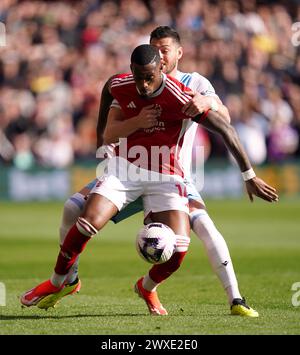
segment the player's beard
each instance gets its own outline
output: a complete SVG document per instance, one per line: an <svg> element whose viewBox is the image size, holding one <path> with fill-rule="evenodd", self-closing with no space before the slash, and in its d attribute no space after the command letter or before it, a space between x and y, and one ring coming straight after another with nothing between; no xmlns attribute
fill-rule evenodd
<svg viewBox="0 0 300 355"><path fill-rule="evenodd" d="M176 67L177 69L178 61L178 60L174 60L171 64L170 62L169 65L164 65L164 70L162 71L166 74L168 74L172 73L172 72Z"/></svg>

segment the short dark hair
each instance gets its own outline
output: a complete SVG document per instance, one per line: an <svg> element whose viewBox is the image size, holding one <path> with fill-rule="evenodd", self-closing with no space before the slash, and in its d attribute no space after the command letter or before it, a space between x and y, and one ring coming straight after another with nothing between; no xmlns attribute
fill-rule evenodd
<svg viewBox="0 0 300 355"><path fill-rule="evenodd" d="M155 47L146 43L135 48L131 55L131 64L145 65L153 63L160 63L160 59L161 61L159 50Z"/></svg>
<svg viewBox="0 0 300 355"><path fill-rule="evenodd" d="M152 31L150 35L150 43L152 39L154 39L171 38L180 45L181 44L181 40L179 35L177 31L174 29L168 26L159 26Z"/></svg>

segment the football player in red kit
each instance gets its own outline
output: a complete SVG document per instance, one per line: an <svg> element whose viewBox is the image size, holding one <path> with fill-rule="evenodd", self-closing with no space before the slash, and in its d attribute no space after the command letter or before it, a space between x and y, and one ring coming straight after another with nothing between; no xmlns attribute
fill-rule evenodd
<svg viewBox="0 0 300 355"><path fill-rule="evenodd" d="M176 251L167 263L154 266L151 276L155 282L160 283L178 269L187 250L189 239L188 201L186 194L180 192L185 191L184 174L180 161L180 151L183 146L183 135L191 120L181 112L181 108L192 98L185 92L186 87L175 80L162 74L161 62L159 52L156 48L149 45L141 45L132 52L131 63L132 74L117 76L111 82L111 92L116 100L115 104L120 106L124 112L126 120L132 119L142 110L148 110L150 105L155 105L156 115L151 118L157 120L156 129L141 129L130 134L125 142L121 143L116 151L116 156L109 160L107 172L93 189L83 212L75 224L68 233L60 250L54 272L51 278L27 292L21 298L21 304L28 306L44 304L46 309L47 303L55 294L63 289L66 276L77 257L84 249L89 239L94 235L120 210L140 196L143 196L144 212L147 217L150 213L152 221L164 223L173 229L178 238L185 241L185 246ZM275 190L256 177L232 127L229 123L221 120L216 112L209 110L193 119L205 127L221 134L225 142L237 161L242 172L245 176L247 192L272 201L278 200ZM159 302L156 292L153 292L153 299L147 303L152 314L164 315L168 313ZM163 146L169 149L168 159L161 161L152 161L151 154L153 145L159 148ZM138 182L131 178L130 172L138 170L141 178ZM130 155L134 151L143 152L142 160Z"/></svg>

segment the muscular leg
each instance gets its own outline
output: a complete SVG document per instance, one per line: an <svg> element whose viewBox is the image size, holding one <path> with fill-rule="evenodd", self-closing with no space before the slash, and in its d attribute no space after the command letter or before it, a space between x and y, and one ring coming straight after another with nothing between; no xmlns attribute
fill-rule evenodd
<svg viewBox="0 0 300 355"><path fill-rule="evenodd" d="M47 309L56 305L62 297L75 292L80 286L79 280L77 284L65 286L65 281L69 271L80 254L84 249L90 238L100 230L117 211L117 207L109 200L102 196L97 194L92 194L86 204L83 212L68 232L64 240L60 250L52 277L26 292L20 298L21 303L27 307L36 305L40 308Z"/></svg>
<svg viewBox="0 0 300 355"><path fill-rule="evenodd" d="M98 231L103 228L105 224L109 221L111 217L115 215L118 211L117 207L110 200L103 196L95 193L92 193L89 197L82 213L81 217L85 219L97 229Z"/></svg>
<svg viewBox="0 0 300 355"><path fill-rule="evenodd" d="M85 187L68 198L64 205L63 213L61 222L59 230L60 234L60 245L62 245L67 234L72 225L76 223L77 219L83 211L84 206L86 202L86 197L89 193L91 189Z"/></svg>
<svg viewBox="0 0 300 355"><path fill-rule="evenodd" d="M63 212L60 228L59 230L60 234L60 246L62 246L66 236L71 227L75 224L83 209L86 202L86 196L89 194L90 190L88 187L85 187L78 192L74 194L65 202ZM75 261L70 270L65 281L67 284L71 284L78 278L79 256Z"/></svg>
<svg viewBox="0 0 300 355"><path fill-rule="evenodd" d="M200 201L194 200L189 200L190 212L190 218L192 229L201 241L202 241L211 265L214 271L220 280L227 294L228 299L230 306L234 298L242 298L239 291L238 285L230 255L226 242L223 237L217 229L206 211L205 206Z"/></svg>
<svg viewBox="0 0 300 355"><path fill-rule="evenodd" d="M95 185L95 181L92 181L91 183L82 189L78 192L74 194L65 202L64 207L62 219L60 227L60 245L61 247L67 234L69 230L76 222L78 218L81 214L83 210L92 187ZM114 223L118 223L123 220L138 212L143 210L143 203L141 198L139 198L131 203L124 209L113 217L112 220ZM75 261L68 274L66 280L65 279L66 284L73 284L78 278L79 256Z"/></svg>
<svg viewBox="0 0 300 355"><path fill-rule="evenodd" d="M109 220L113 216L118 212L117 207L108 199L98 194L91 194L85 205L84 209L76 224L69 230L61 248L57 261L54 274L52 275L51 282L54 286L59 287L63 284L70 269L79 255L84 249L89 239L101 229Z"/></svg>
<svg viewBox="0 0 300 355"><path fill-rule="evenodd" d="M171 211L166 211L154 213L151 214L151 220L154 222L158 222L163 223L169 226L174 232L176 234L189 236L190 230L190 225L188 215L184 212L176 210L169 210Z"/></svg>
<svg viewBox="0 0 300 355"><path fill-rule="evenodd" d="M177 240L180 240L180 246L177 247L173 255L166 263L155 265L150 269L149 274L144 277L143 282L143 286L146 290L151 292L155 291L157 286L163 281L172 275L180 266L186 254L188 248L189 242L189 237L190 227L189 220L187 214L181 211L163 211L165 212L153 213L151 216L151 220L154 222L158 222L163 223L169 226L174 232L176 234ZM182 243L186 244L183 247Z"/></svg>

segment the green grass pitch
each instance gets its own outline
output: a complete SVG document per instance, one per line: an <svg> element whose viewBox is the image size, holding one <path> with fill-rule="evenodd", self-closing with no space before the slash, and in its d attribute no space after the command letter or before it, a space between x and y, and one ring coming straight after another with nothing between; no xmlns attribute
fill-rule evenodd
<svg viewBox="0 0 300 355"><path fill-rule="evenodd" d="M148 270L149 266L139 258L134 246L135 236L142 223L142 214L137 215L117 225L110 223L89 244L81 257L80 272L82 287L80 294L64 298L57 308L46 311L34 307L21 309L18 299L18 295L48 278L53 268L58 250L58 229L63 203L0 203L0 281L6 286L6 306L0 306L0 334L180 334L300 334L300 307L292 306L292 284L300 281L300 229L299 200L283 200L275 205L256 200L253 204L245 200L239 201L209 201L207 205L209 212L228 243L239 282L240 289L250 305L260 312L259 319L249 319L230 315L226 296L217 278L212 272L200 241L193 234L189 253L179 271L159 287L160 299L169 312L168 317L149 317L145 303L133 291L134 282Z"/></svg>

